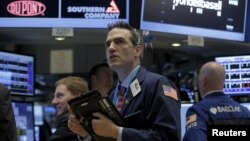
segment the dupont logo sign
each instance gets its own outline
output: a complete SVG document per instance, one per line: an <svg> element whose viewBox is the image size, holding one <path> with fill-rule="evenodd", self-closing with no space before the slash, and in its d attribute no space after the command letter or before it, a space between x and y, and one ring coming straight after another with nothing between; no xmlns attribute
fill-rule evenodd
<svg viewBox="0 0 250 141"><path fill-rule="evenodd" d="M7 11L11 14L19 16L29 16L44 15L44 10L45 12L46 8L44 4L40 2L29 0L21 0L19 1L11 2L11 3L7 5Z"/></svg>

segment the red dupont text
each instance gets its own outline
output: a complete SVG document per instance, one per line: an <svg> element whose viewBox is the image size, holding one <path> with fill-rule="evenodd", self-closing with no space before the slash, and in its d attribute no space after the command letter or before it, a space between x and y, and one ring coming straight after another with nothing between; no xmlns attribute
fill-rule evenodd
<svg viewBox="0 0 250 141"><path fill-rule="evenodd" d="M21 1L10 2L12 3L8 4L7 8L8 12L14 15L21 16L34 16L39 15L41 15L39 14L44 15L44 10L45 12L46 8L44 4L40 2L28 0L19 0Z"/></svg>

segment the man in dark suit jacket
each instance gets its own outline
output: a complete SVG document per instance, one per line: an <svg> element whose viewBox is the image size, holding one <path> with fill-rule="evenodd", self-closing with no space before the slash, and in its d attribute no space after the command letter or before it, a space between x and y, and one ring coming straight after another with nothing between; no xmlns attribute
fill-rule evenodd
<svg viewBox="0 0 250 141"><path fill-rule="evenodd" d="M93 130L98 136L107 137L120 141L181 141L180 134L181 129L180 120L180 102L176 88L170 80L163 76L158 74L152 73L148 71L140 65L143 54L143 45L141 36L136 30L126 23L122 22L119 22L109 25L109 31L105 42L107 61L111 69L117 73L119 81L113 90L109 95L110 99L120 112L123 118L126 126L122 127L117 125L101 113L92 113L95 118L91 121ZM90 139L89 135L77 120L72 113L69 117L68 127L75 133L80 135L84 141Z"/></svg>
<svg viewBox="0 0 250 141"><path fill-rule="evenodd" d="M13 108L11 104L11 99L10 90L5 87L1 85L0 86L0 141L15 141L17 140L16 129L16 125L14 115Z"/></svg>

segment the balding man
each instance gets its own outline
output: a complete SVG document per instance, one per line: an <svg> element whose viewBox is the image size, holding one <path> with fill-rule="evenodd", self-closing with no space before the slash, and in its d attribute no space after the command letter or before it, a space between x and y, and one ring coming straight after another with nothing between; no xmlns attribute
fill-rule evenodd
<svg viewBox="0 0 250 141"><path fill-rule="evenodd" d="M208 62L201 67L199 74L199 89L202 100L194 105L188 109L186 116L186 127L187 129L182 141L207 141L207 127L208 123L218 124L242 124L242 122L250 119L250 114L249 110L245 107L234 101L227 96L223 92L223 88L225 80L225 70L223 66L216 62Z"/></svg>

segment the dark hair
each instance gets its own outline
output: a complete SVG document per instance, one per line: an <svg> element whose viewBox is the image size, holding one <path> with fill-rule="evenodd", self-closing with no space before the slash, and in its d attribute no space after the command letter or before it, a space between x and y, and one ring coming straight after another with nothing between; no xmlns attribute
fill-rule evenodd
<svg viewBox="0 0 250 141"><path fill-rule="evenodd" d="M105 67L109 68L108 64L106 63L99 63L101 64L97 64L92 67L89 73L88 78L88 83L89 89L92 89L91 84L91 76L96 75L97 74L99 69L103 67Z"/></svg>
<svg viewBox="0 0 250 141"><path fill-rule="evenodd" d="M129 30L131 34L131 41L133 44L134 45L143 45L143 41L140 33L134 28L127 23L123 21L119 21L117 22L108 24L108 31L112 30L114 28L120 28Z"/></svg>
<svg viewBox="0 0 250 141"><path fill-rule="evenodd" d="M91 69L88 76L89 76L89 79L92 75L96 75L99 69L103 67L108 67L109 68L108 64L106 63L99 63L101 64L94 65Z"/></svg>

